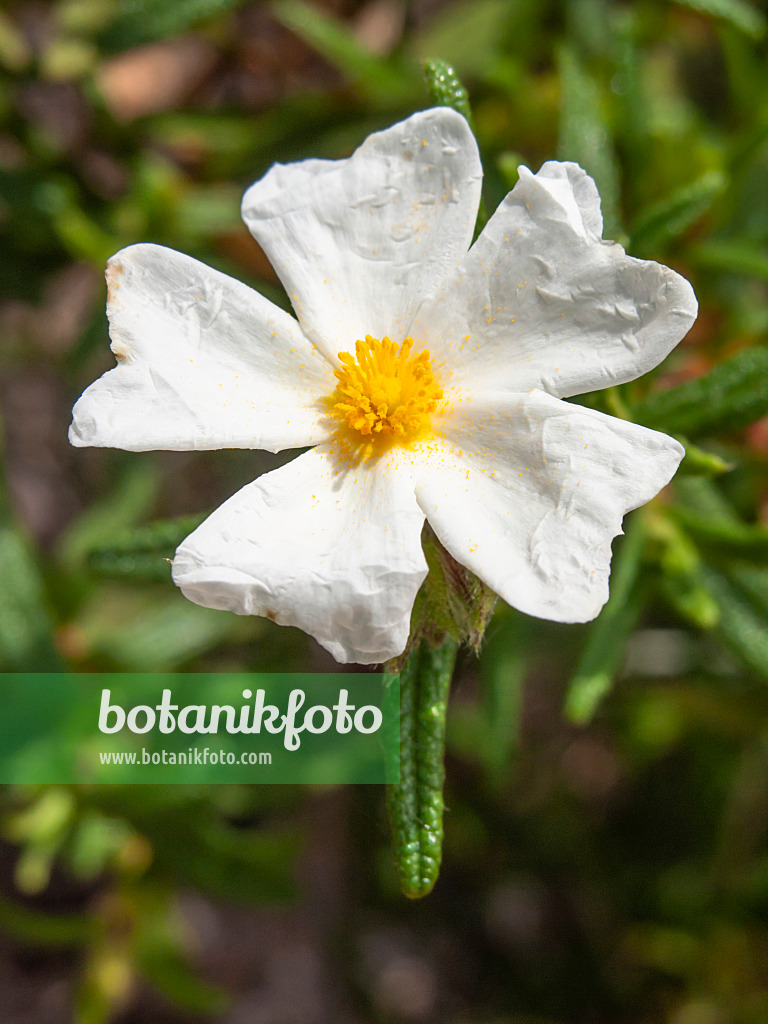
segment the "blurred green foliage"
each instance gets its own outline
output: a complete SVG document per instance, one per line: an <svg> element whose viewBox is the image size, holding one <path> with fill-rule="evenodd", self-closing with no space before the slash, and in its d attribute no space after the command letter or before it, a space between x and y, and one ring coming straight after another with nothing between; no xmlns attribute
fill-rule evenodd
<svg viewBox="0 0 768 1024"><path fill-rule="evenodd" d="M446 2L168 0L10 0L0 12L0 350L5 482L0 500L0 670L306 669L329 667L303 633L192 606L170 584L165 560L193 521L277 460L245 452L154 455L68 450L65 437L69 408L85 385L110 365L100 277L106 256L136 240L168 244L235 275L287 306L277 281L239 221L239 194L274 161L347 155L368 133L429 104L421 62L442 60L468 89L485 168L484 204L492 212L525 163L535 169L552 156L580 161L599 183L608 231L638 256L663 261L690 277L700 300L701 315L691 334L653 375L579 400L679 436L689 449L682 470L665 495L627 520L627 536L616 543L611 599L601 617L584 628L540 623L500 606L478 660L468 655L457 676L451 709L444 872L433 897L417 910L399 902L378 793L354 792L345 811L345 919L329 926L323 955L334 959L338 998L372 1020L504 1021L513 1024L764 1024L768 1017L768 57L765 4L743 0L483 0ZM318 795L285 789L124 787L116 790L51 788L6 791L0 828L11 857L0 903L0 926L20 947L76 950L73 1019L83 1024L129 1020L141 984L194 1019L215 1021L237 994L193 968L195 944L180 904L184 892L253 908L308 894L297 867L314 841L305 816ZM375 929L398 940L438 993L415 1004L359 951ZM58 884L70 894L62 910L49 896Z"/></svg>

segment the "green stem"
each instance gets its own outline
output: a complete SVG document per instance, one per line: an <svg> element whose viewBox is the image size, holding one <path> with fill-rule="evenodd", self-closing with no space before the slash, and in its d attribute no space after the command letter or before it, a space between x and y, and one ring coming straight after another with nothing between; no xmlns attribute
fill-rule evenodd
<svg viewBox="0 0 768 1024"><path fill-rule="evenodd" d="M453 638L445 638L437 647L424 640L417 643L407 657L400 673L400 746L400 782L388 787L388 808L392 828L398 875L403 893L410 898L421 898L429 893L437 881L442 857L444 758L447 702L458 646Z"/></svg>

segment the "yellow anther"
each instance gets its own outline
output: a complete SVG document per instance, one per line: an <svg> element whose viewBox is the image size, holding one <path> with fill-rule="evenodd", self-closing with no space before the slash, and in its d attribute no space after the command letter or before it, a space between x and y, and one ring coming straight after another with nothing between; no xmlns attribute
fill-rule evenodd
<svg viewBox="0 0 768 1024"><path fill-rule="evenodd" d="M339 383L331 399L333 410L344 428L351 430L363 447L363 457L368 458L377 450L393 443L408 444L427 435L430 430L430 419L443 395L432 368L429 352L425 350L412 356L413 338L406 338L400 347L386 336L380 341L367 335L364 341L357 340L354 356L347 352L339 352L341 367L334 372Z"/></svg>

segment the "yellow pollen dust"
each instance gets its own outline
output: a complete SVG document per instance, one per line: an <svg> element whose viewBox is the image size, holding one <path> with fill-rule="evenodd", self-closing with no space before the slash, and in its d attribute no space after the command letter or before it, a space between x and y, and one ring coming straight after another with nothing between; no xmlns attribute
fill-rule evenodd
<svg viewBox="0 0 768 1024"><path fill-rule="evenodd" d="M357 340L354 354L339 352L341 367L334 372L338 383L332 399L334 412L344 426L355 434L364 446L363 457L368 459L379 446L386 447L392 443L408 444L428 434L430 429L430 419L443 395L432 368L430 354L427 350L411 356L413 338L406 338L400 347L385 336L381 341L367 335L364 341Z"/></svg>

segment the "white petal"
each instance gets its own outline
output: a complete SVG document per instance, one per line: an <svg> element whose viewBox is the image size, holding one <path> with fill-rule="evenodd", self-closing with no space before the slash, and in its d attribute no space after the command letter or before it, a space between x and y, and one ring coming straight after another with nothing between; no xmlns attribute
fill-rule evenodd
<svg viewBox="0 0 768 1024"><path fill-rule="evenodd" d="M354 342L367 334L401 342L423 297L442 283L448 272L466 252L471 241L479 201L482 172L476 143L464 117L449 109L433 107L368 138L349 159L338 161L310 160L288 165L277 164L245 193L242 210L246 223L269 257L284 284L306 333L334 359L340 351L354 351Z"/></svg>
<svg viewBox="0 0 768 1024"><path fill-rule="evenodd" d="M588 621L596 616L607 598L612 539L621 532L622 515L652 498L671 479L683 455L683 447L666 435L535 392L525 395L486 395L455 410L441 440L426 449L416 498L440 540L456 559L468 567L512 606L538 617L566 622Z"/></svg>
<svg viewBox="0 0 768 1024"><path fill-rule="evenodd" d="M411 333L426 344L437 364L442 363L446 381L466 394L503 388L522 393L537 387L561 398L632 380L658 364L684 336L696 317L697 303L689 282L665 266L627 256L619 244L602 241L599 197L593 181L575 164L550 162L535 175L521 166L519 182L500 206L452 278L422 306Z"/></svg>
<svg viewBox="0 0 768 1024"><path fill-rule="evenodd" d="M173 579L187 597L199 604L242 614L264 615L281 624L297 626L316 638L339 662L380 663L401 653L407 641L413 600L427 570L419 539L424 518L415 501L412 484L388 459L354 468L338 465L329 446L322 445L240 490L180 545L173 562Z"/></svg>
<svg viewBox="0 0 768 1024"><path fill-rule="evenodd" d="M159 246L141 244L123 250L110 259L107 271L111 347L120 364L89 387L75 406L70 438L73 444L115 447L136 451L159 449L265 448L273 451L317 443L329 435L320 398L334 391L335 382L330 364L303 335L297 322L247 286L187 256Z"/></svg>

